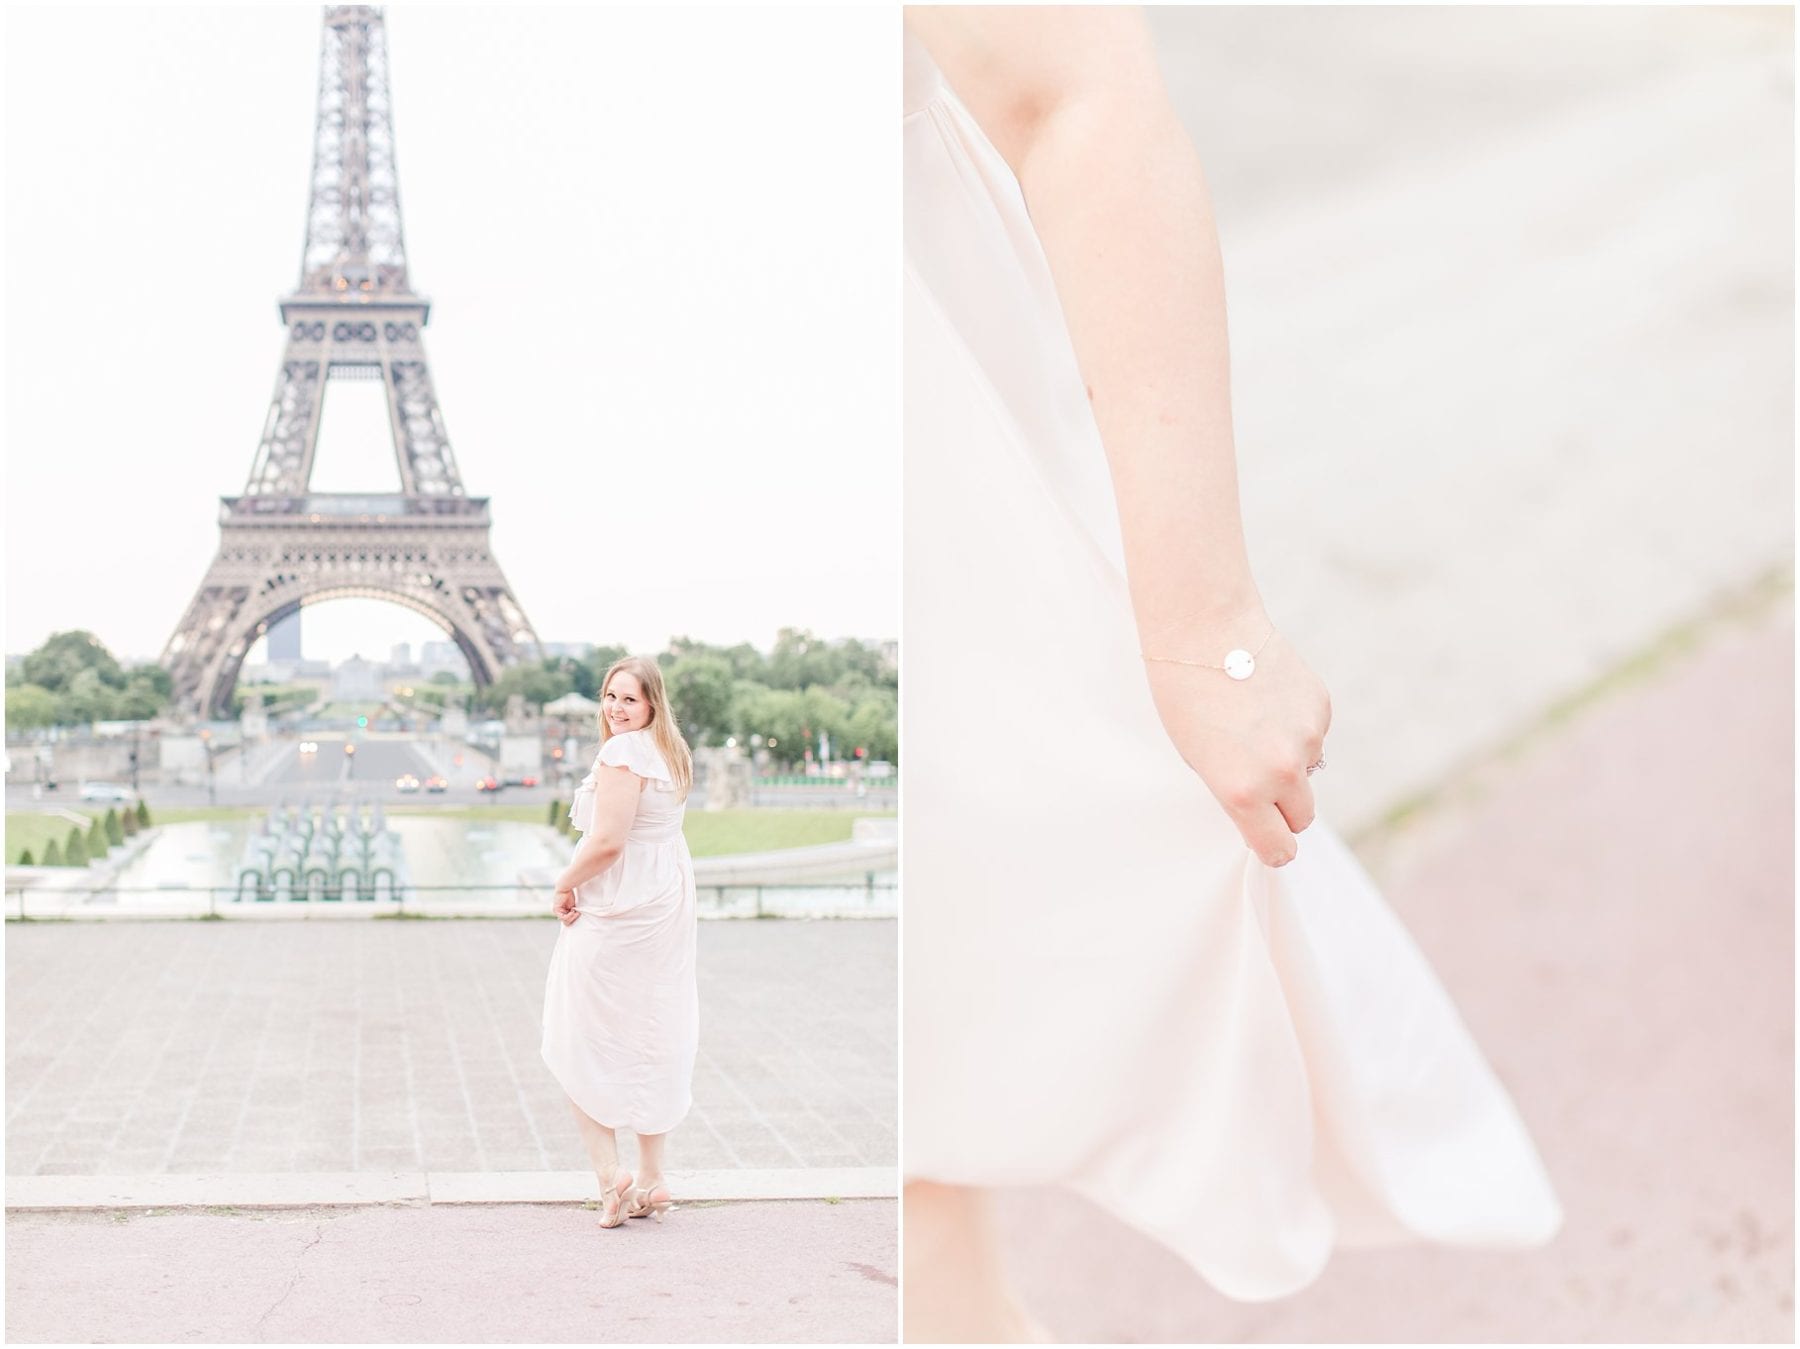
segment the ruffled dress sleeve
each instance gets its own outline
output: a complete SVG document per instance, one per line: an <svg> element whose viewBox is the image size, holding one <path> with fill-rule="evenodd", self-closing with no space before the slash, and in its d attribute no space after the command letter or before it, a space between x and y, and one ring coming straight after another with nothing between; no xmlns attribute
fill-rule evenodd
<svg viewBox="0 0 1800 1349"><path fill-rule="evenodd" d="M595 790L595 775L601 763L600 757L596 756L594 764L578 786L572 798L568 817L573 826L584 834L592 831L593 824L593 806Z"/></svg>
<svg viewBox="0 0 1800 1349"><path fill-rule="evenodd" d="M626 732L609 738L602 747L587 775L579 785L571 801L569 820L583 834L592 831L595 777L602 767L623 767L668 791L673 789L672 776L661 754L650 739L641 732Z"/></svg>
<svg viewBox="0 0 1800 1349"><path fill-rule="evenodd" d="M627 768L636 775L666 788L672 788L673 784L671 773L661 754L645 732L632 731L610 737L602 747L596 765Z"/></svg>

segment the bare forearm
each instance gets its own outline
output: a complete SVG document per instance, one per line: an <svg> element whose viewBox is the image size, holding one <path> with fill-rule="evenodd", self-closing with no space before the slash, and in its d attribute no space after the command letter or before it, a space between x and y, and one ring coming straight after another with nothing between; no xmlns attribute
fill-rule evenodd
<svg viewBox="0 0 1800 1349"><path fill-rule="evenodd" d="M956 6L908 10L908 21L1018 178L1047 259L1113 476L1134 607L1146 650L1216 660L1195 647L1216 638L1253 643L1261 611L1243 541L1232 430L1222 264L1205 181L1197 155L1166 95L1145 17L1130 8L1076 6L1057 8Z"/></svg>
<svg viewBox="0 0 1800 1349"><path fill-rule="evenodd" d="M1125 91L1080 95L1049 112L1021 148L1017 172L1052 272L1114 480L1134 608L1145 650L1216 660L1208 639L1249 642L1260 607L1246 553L1240 513L1229 390L1229 361L1221 258L1204 177L1192 144L1162 94Z"/></svg>
<svg viewBox="0 0 1800 1349"><path fill-rule="evenodd" d="M591 834L585 836L556 884L558 890L571 890L601 874L617 860L622 851L622 845L600 836Z"/></svg>

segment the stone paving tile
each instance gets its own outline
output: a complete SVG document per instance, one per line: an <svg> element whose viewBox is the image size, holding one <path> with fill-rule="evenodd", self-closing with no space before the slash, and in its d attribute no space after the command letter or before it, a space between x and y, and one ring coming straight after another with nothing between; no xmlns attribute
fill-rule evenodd
<svg viewBox="0 0 1800 1349"><path fill-rule="evenodd" d="M408 1170L564 1170L583 1162L566 1102L538 1056L543 981L556 929L547 921L438 922L13 924L7 929L6 1161L10 1174ZM702 1035L693 1113L671 1141L671 1164L691 1168L893 1165L897 1158L897 967L892 921L703 923L701 931Z"/></svg>

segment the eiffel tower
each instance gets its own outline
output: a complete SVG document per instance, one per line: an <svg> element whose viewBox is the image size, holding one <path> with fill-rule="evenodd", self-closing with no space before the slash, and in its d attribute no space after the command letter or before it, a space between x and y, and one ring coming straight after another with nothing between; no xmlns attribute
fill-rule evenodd
<svg viewBox="0 0 1800 1349"><path fill-rule="evenodd" d="M275 624L305 604L346 597L388 600L412 609L445 630L466 657L476 685L489 685L504 666L541 654L538 640L491 552L488 499L466 495L454 460L421 339L431 306L409 283L402 234L384 19L378 6L330 6L325 9L313 164L300 285L278 303L287 341L258 450L242 496L221 498L219 550L160 660L172 675L175 709L187 718L223 715L249 647ZM326 385L335 379L383 381L401 488L388 494L316 493L309 488Z"/></svg>

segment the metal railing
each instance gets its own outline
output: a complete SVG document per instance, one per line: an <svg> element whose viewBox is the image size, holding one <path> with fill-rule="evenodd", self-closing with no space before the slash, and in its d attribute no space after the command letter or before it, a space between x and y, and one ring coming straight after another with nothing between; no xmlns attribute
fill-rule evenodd
<svg viewBox="0 0 1800 1349"><path fill-rule="evenodd" d="M274 900L241 899L231 886L160 887L8 885L5 892L7 921L92 921L145 919L445 918L549 916L551 900L546 888L515 884L398 887L394 899L345 899L332 892ZM697 915L702 918L893 918L898 914L898 885L890 875L872 873L835 882L722 884L697 886Z"/></svg>

